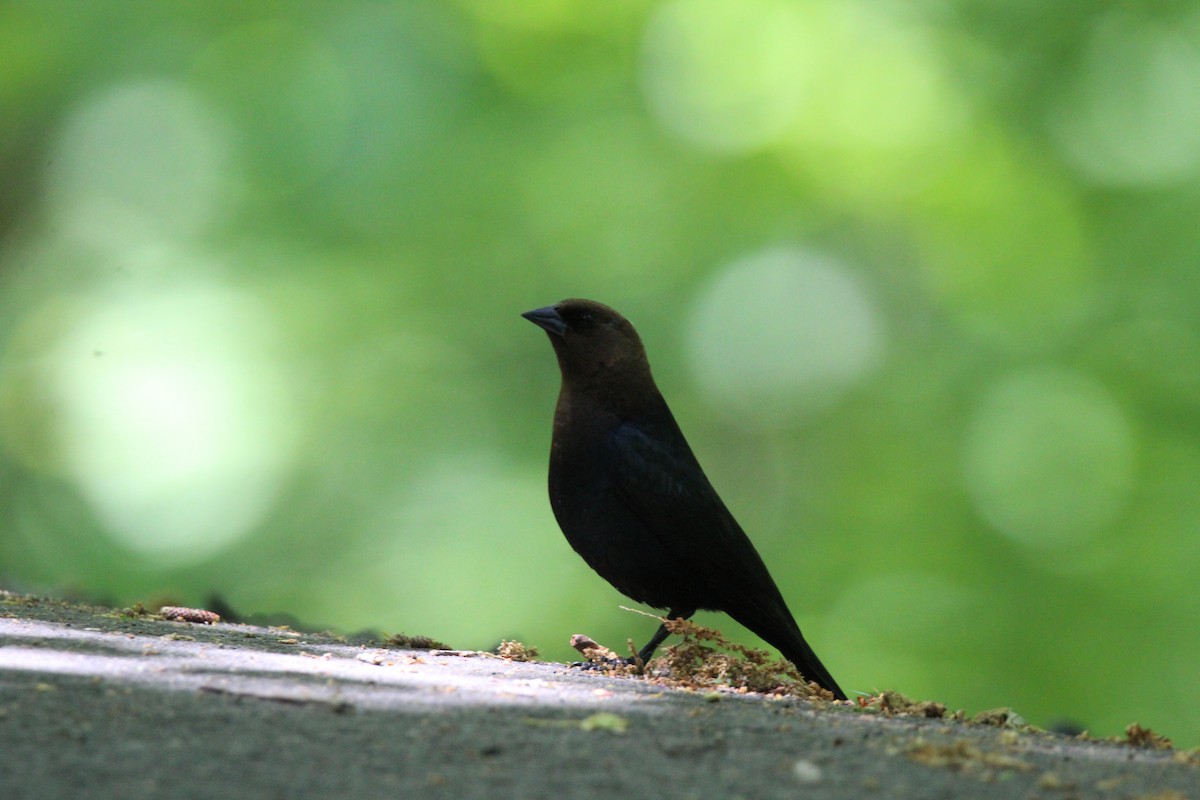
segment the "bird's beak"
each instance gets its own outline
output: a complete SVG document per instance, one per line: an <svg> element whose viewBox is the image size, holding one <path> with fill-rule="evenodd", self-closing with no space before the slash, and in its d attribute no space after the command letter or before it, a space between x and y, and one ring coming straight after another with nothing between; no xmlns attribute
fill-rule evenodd
<svg viewBox="0 0 1200 800"><path fill-rule="evenodd" d="M559 314L554 306L549 306L525 312L521 316L542 328L552 335L563 336L567 329L566 323Z"/></svg>

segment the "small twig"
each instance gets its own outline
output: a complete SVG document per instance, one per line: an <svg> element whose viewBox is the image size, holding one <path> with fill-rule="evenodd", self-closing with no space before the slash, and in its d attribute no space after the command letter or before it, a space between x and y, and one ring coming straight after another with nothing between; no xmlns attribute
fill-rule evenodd
<svg viewBox="0 0 1200 800"><path fill-rule="evenodd" d="M661 623L667 622L667 618L659 616L655 614L640 610L623 606L619 606L620 609L629 612L652 618L657 620Z"/></svg>

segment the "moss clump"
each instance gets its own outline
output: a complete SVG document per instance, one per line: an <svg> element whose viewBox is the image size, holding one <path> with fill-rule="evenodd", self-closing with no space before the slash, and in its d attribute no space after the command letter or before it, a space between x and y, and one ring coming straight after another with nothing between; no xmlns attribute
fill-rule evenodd
<svg viewBox="0 0 1200 800"><path fill-rule="evenodd" d="M403 649L436 650L447 650L452 649L449 645L427 636L409 635L402 633L397 633L387 636L383 643L385 646Z"/></svg>

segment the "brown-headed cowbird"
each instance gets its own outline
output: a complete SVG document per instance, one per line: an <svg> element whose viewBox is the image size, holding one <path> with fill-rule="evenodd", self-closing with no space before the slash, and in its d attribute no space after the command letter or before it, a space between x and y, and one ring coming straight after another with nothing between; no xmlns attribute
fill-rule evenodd
<svg viewBox="0 0 1200 800"><path fill-rule="evenodd" d="M569 543L596 572L631 599L667 611L668 618L689 618L698 610L721 610L774 646L808 678L844 700L846 696L804 639L783 598L755 548L711 486L653 380L643 345L633 326L615 310L594 301L570 299L522 315L548 332L563 376L554 419L549 475L549 493L552 510ZM645 662L669 633L662 625L638 655Z"/></svg>

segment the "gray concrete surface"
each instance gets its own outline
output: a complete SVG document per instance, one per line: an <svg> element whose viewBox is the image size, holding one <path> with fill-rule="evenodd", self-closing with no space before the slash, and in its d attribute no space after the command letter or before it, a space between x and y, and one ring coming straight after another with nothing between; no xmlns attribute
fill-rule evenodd
<svg viewBox="0 0 1200 800"><path fill-rule="evenodd" d="M665 690L639 680L584 674L557 664L515 663L483 655L464 656L352 646L326 636L242 625L173 623L51 601L0 594L0 798L290 798L305 797L586 798L1090 798L1174 800L1200 797L1200 769L1178 754L935 720L891 718L801 701Z"/></svg>

